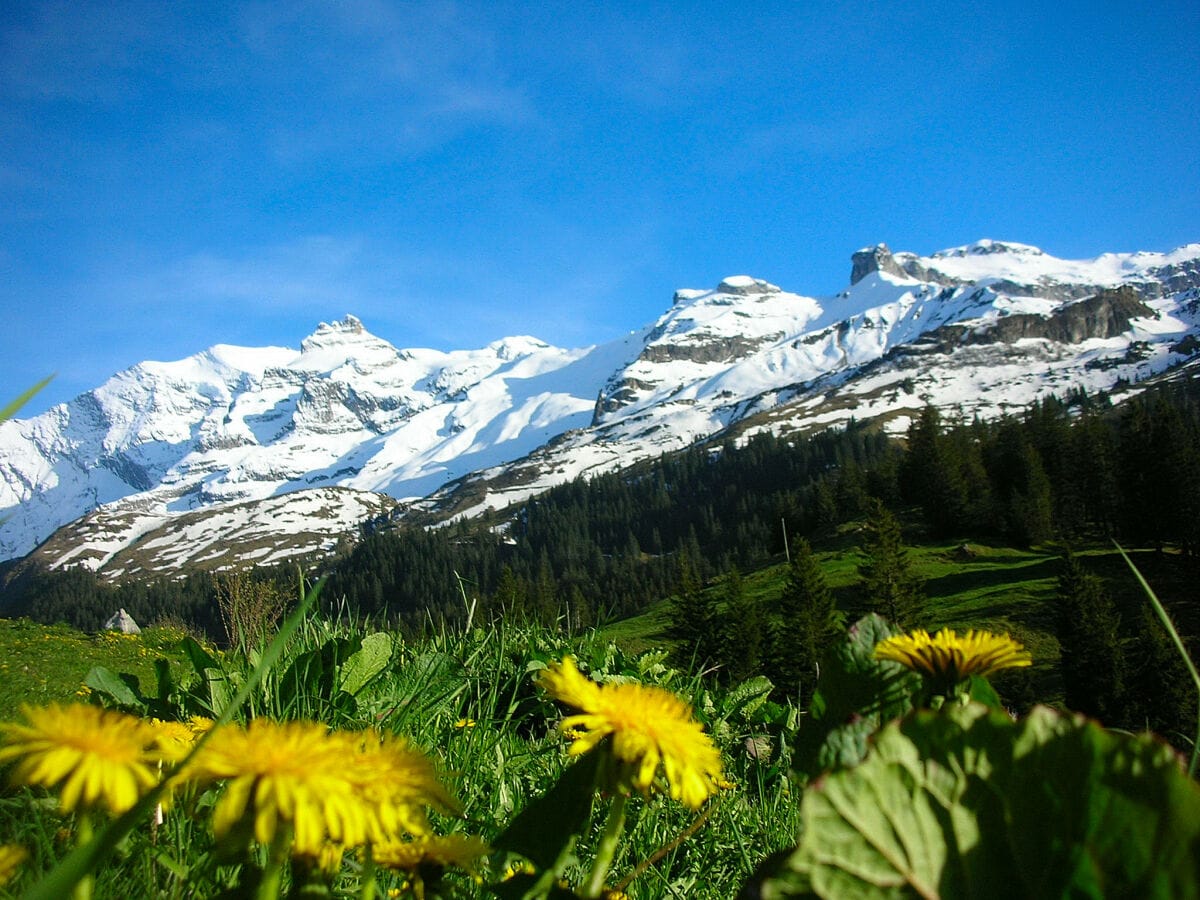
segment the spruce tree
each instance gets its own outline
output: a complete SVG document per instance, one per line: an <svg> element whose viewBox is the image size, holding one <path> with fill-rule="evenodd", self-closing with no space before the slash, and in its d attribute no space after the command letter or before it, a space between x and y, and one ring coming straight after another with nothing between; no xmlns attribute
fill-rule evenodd
<svg viewBox="0 0 1200 900"><path fill-rule="evenodd" d="M720 620L715 601L703 591L690 553L682 549L678 555L678 582L675 597L672 604L673 621L668 633L677 643L674 655L677 663L684 667L702 669L718 661Z"/></svg>
<svg viewBox="0 0 1200 900"><path fill-rule="evenodd" d="M802 699L801 694L806 691L810 694L819 674L819 663L824 650L843 630L842 619L822 570L808 542L802 538L794 541L787 581L778 604L778 621L772 631L766 669L774 683L786 695Z"/></svg>
<svg viewBox="0 0 1200 900"><path fill-rule="evenodd" d="M759 673L764 639L764 620L758 602L747 594L741 574L734 566L726 575L724 588L725 612L720 633L720 662L725 678L731 683L737 683Z"/></svg>
<svg viewBox="0 0 1200 900"><path fill-rule="evenodd" d="M1075 556L1069 552L1064 557L1058 582L1056 628L1061 650L1060 670L1062 674L1065 705L1111 726L1123 724L1127 672L1121 645L1119 615L1100 578L1086 571Z"/></svg>
<svg viewBox="0 0 1200 900"><path fill-rule="evenodd" d="M1183 750L1195 735L1197 696L1185 664L1172 640L1155 614L1147 606L1142 606L1126 658L1129 702L1125 714L1129 727L1146 728L1164 737Z"/></svg>
<svg viewBox="0 0 1200 900"><path fill-rule="evenodd" d="M964 528L968 503L967 487L953 454L953 445L944 437L939 413L936 407L927 406L908 429L908 452L903 469L904 481L909 500L920 504L930 529L935 535L944 536L955 534Z"/></svg>
<svg viewBox="0 0 1200 900"><path fill-rule="evenodd" d="M913 571L903 539L900 524L893 514L876 498L869 502L869 514L865 527L865 539L861 549L866 559L859 566L860 588L868 607L901 628L909 629L919 624L923 605L923 593L921 583Z"/></svg>

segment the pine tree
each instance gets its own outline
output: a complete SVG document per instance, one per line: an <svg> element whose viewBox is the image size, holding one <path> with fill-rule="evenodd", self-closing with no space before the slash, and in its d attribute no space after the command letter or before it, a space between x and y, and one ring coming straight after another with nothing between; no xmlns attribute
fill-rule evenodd
<svg viewBox="0 0 1200 900"><path fill-rule="evenodd" d="M772 631L766 669L773 681L786 695L799 697L805 687L810 694L819 673L820 659L826 648L843 630L842 619L822 570L808 542L802 538L795 540L786 584L778 604L778 622Z"/></svg>
<svg viewBox="0 0 1200 900"><path fill-rule="evenodd" d="M764 619L758 602L747 594L742 577L738 569L734 566L726 575L724 587L725 613L722 623L719 659L725 678L731 683L737 683L759 673L764 642Z"/></svg>
<svg viewBox="0 0 1200 900"><path fill-rule="evenodd" d="M1051 484L1038 453L1030 441L1022 424L1014 419L1001 424L997 432L992 454L991 472L998 510L1004 523L1005 532L1009 539L1020 546L1030 546L1048 539L1052 532L1052 511Z"/></svg>
<svg viewBox="0 0 1200 900"><path fill-rule="evenodd" d="M1060 667L1063 679L1065 704L1070 708L1098 719L1112 727L1123 723L1126 680L1126 666L1121 647L1119 615L1100 578L1086 571L1075 556L1069 552L1063 558L1063 566L1058 580L1056 629L1061 649Z"/></svg>
<svg viewBox="0 0 1200 900"><path fill-rule="evenodd" d="M865 526L865 538L862 549L866 559L858 568L861 579L860 588L869 608L900 627L908 629L919 624L923 605L922 584L913 571L903 539L900 524L891 512L878 500L872 500L869 505L869 516Z"/></svg>
<svg viewBox="0 0 1200 900"><path fill-rule="evenodd" d="M719 653L719 616L714 600L703 591L691 556L685 549L678 553L678 583L672 607L674 621L669 630L669 635L678 642L674 655L677 663L685 667L701 669L717 662Z"/></svg>
<svg viewBox="0 0 1200 900"><path fill-rule="evenodd" d="M921 505L927 522L934 535L945 536L955 534L964 528L968 503L966 483L953 455L953 446L943 435L940 415L936 407L927 406L908 429L908 452L903 471L908 499Z"/></svg>
<svg viewBox="0 0 1200 900"><path fill-rule="evenodd" d="M1129 727L1146 728L1173 742L1182 750L1195 733L1197 697L1186 667L1174 643L1157 617L1148 607L1142 606L1126 658L1129 697L1134 698L1125 714Z"/></svg>

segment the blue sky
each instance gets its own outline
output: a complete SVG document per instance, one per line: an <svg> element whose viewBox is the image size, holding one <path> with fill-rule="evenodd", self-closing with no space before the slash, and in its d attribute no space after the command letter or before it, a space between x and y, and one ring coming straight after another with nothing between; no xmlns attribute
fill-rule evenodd
<svg viewBox="0 0 1200 900"><path fill-rule="evenodd" d="M57 379L23 414L65 401L140 359L177 359L218 343L295 346L319 324L353 312L371 331L401 347L474 348L511 334L530 334L569 348L605 341L655 320L679 287L713 287L722 276L744 272L813 296L844 288L854 249L878 242L924 254L986 237L1032 243L1061 258L1088 258L1107 251L1164 250L1200 239L1199 3L758 3L518 2L31 3L9 0L0 6L0 305L5 323L0 388L7 399L52 371Z"/></svg>

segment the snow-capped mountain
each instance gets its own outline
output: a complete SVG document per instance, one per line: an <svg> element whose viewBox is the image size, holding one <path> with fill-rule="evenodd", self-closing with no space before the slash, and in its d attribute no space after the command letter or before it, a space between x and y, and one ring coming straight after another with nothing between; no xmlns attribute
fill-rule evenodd
<svg viewBox="0 0 1200 900"><path fill-rule="evenodd" d="M850 287L833 298L806 297L744 275L727 278L712 290L677 290L672 306L654 324L607 344L566 351L529 337L511 337L474 351L400 350L371 334L353 316L319 327L298 349L218 346L181 361L140 363L86 394L34 418L0 425L0 559L23 555L45 540L37 555L51 565L83 564L114 577L193 565L224 566L235 558L262 563L329 547L361 522L415 510L441 517L501 508L562 481L620 467L715 436L757 430L808 431L855 419L879 418L896 431L926 402L988 417L1075 386L1102 391L1191 365L1200 347L1200 243L1165 253L1108 254L1087 261L1061 260L1023 244L984 241L922 257L877 246L853 254Z"/></svg>

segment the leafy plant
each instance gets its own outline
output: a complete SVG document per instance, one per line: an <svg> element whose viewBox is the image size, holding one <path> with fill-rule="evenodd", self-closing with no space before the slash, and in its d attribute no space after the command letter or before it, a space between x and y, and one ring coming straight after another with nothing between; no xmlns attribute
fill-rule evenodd
<svg viewBox="0 0 1200 900"><path fill-rule="evenodd" d="M860 764L829 774L808 788L801 803L802 837L795 850L779 859L755 881L761 898L834 897L882 898L899 896L988 898L1089 896L1194 897L1200 885L1200 788L1183 775L1176 754L1156 738L1107 732L1093 721L1040 707L1020 722L982 703L917 711L883 727L872 741L872 751Z"/></svg>

